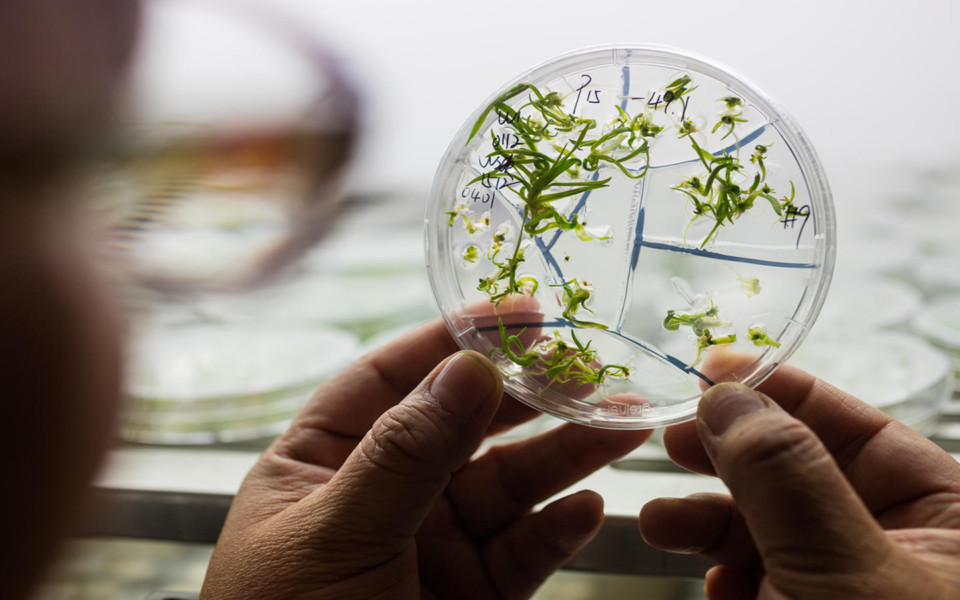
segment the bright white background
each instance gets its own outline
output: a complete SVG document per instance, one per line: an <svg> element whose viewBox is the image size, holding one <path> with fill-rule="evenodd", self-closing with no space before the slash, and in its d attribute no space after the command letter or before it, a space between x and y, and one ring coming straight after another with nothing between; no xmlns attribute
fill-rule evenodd
<svg viewBox="0 0 960 600"><path fill-rule="evenodd" d="M806 130L823 161L840 205L845 197L881 191L866 166L914 167L960 161L960 113L955 106L960 96L960 1L814 0L784 2L753 0L624 1L620 0L486 1L374 1L269 0L272 9L291 16L324 39L346 60L367 94L367 129L353 186L359 190L424 194L451 136L486 97L523 70L557 54L588 45L627 42L665 43L711 57L734 68L778 100Z"/></svg>

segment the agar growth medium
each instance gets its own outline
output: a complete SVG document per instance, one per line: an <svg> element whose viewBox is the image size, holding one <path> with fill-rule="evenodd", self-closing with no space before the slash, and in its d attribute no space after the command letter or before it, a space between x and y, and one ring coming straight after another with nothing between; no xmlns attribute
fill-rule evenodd
<svg viewBox="0 0 960 600"><path fill-rule="evenodd" d="M460 345L488 355L504 373L506 390L520 401L565 419L599 427L646 428L692 419L702 390L719 380L758 384L793 353L814 322L828 287L834 259L834 218L829 187L811 145L793 121L761 91L737 75L709 61L663 47L619 46L577 51L546 62L511 81L482 104L457 133L439 167L429 201L426 227L428 267L435 295L448 326Z"/></svg>

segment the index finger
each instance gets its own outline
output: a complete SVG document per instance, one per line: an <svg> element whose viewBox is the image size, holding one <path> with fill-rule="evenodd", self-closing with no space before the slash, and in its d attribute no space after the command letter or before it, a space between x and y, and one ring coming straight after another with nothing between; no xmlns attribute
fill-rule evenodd
<svg viewBox="0 0 960 600"><path fill-rule="evenodd" d="M830 452L850 482L874 515L887 513L891 520L897 520L893 509L919 499L943 493L960 494L960 466L952 457L926 438L877 409L799 369L784 365L756 388L776 402L786 411L812 429ZM691 422L668 429L664 436L664 443L671 458L680 465L696 472L714 474L713 468L699 440L695 423ZM707 367L716 372L736 372L753 361L755 357L727 353L717 356Z"/></svg>

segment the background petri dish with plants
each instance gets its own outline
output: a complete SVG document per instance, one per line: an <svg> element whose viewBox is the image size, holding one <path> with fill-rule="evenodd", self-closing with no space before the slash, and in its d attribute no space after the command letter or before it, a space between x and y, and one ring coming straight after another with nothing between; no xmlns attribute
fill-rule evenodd
<svg viewBox="0 0 960 600"><path fill-rule="evenodd" d="M479 106L454 137L438 169L428 202L425 231L428 269L434 294L448 327L461 346L490 356L503 372L507 391L524 403L564 419L597 427L649 428L692 419L702 391L717 381L738 381L755 386L792 355L813 325L829 287L835 252L835 224L830 190L817 156L801 129L772 99L742 77L711 61L666 47L620 45L579 50L554 58L514 78Z"/></svg>

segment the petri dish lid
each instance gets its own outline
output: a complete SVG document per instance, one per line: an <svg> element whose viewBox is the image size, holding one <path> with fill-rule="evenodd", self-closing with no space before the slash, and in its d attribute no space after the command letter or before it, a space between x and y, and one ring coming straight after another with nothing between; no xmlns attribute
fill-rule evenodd
<svg viewBox="0 0 960 600"><path fill-rule="evenodd" d="M451 333L461 346L489 355L503 372L507 391L526 404L570 421L607 428L649 428L692 419L703 388L728 379L756 386L795 351L815 321L828 288L835 256L835 226L830 190L814 149L794 121L761 90L727 68L679 50L659 46L617 45L578 50L550 60L512 79L483 102L456 133L437 170L426 211L425 237L428 272L436 301Z"/></svg>

